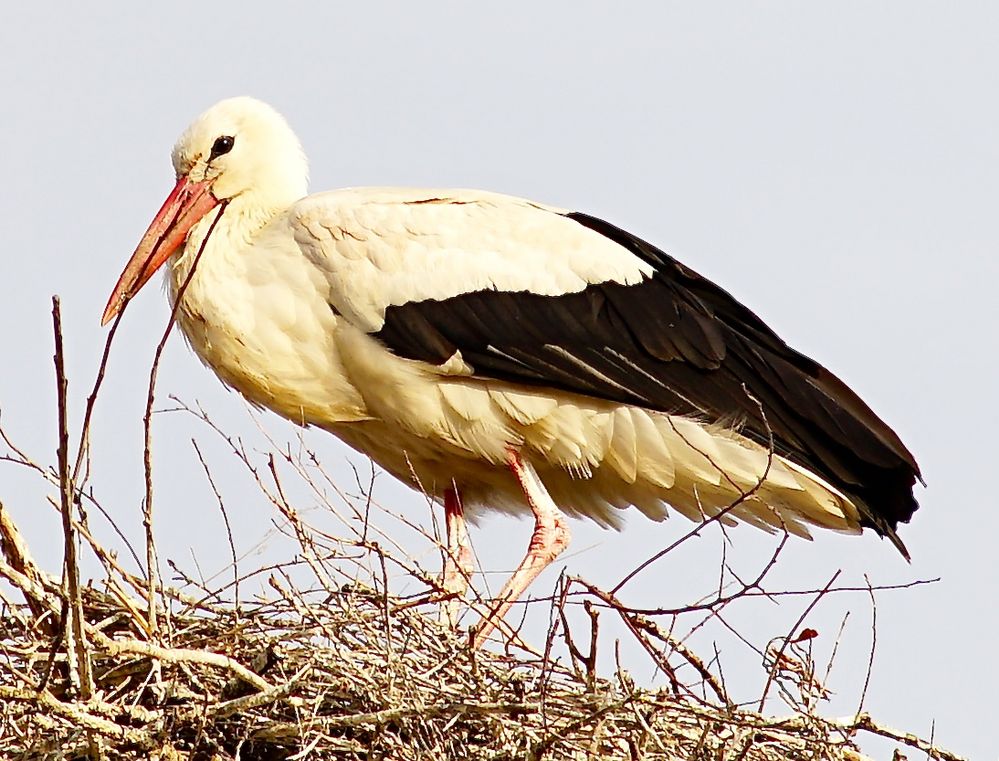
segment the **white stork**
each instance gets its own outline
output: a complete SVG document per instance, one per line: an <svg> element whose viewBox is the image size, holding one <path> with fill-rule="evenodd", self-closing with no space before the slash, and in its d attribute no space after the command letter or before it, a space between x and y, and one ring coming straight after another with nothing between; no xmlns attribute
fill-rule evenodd
<svg viewBox="0 0 999 761"><path fill-rule="evenodd" d="M617 528L628 505L657 521L671 508L697 522L746 497L725 517L809 537L806 523L852 534L871 527L909 557L895 530L917 507L912 492L919 466L899 438L855 393L825 368L791 348L734 297L650 244L598 218L512 197L479 191L381 188L347 189L307 196L307 162L299 142L281 115L258 100L244 97L221 101L195 120L172 149L177 183L125 267L102 317L107 324L165 261L172 301L183 292L176 319L195 352L229 387L298 424L324 427L396 477L444 501L447 537L443 587L457 596L465 592L472 569L464 518L484 508L533 513L535 525L527 554L474 634L478 646L536 576L570 543L566 513Z"/></svg>

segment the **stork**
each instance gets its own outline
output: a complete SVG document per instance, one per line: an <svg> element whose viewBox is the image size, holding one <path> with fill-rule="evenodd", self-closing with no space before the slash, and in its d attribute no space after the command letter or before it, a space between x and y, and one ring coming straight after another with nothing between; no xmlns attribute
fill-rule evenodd
<svg viewBox="0 0 999 761"><path fill-rule="evenodd" d="M447 547L441 586L455 598L465 593L473 569L465 521L485 508L534 515L529 550L473 634L479 646L527 587L570 543L568 514L616 528L629 505L657 522L673 510L697 522L716 515L808 538L808 524L853 534L870 527L909 557L895 529L913 515L917 463L895 432L834 374L786 344L756 315L716 285L646 241L596 217L514 197L473 190L359 188L307 195L307 162L299 141L282 116L260 101L243 96L221 101L194 120L171 152L177 183L138 245L109 299L102 322L110 321L165 262L179 326L196 353L229 388L296 423L325 428L397 478L444 502Z"/></svg>

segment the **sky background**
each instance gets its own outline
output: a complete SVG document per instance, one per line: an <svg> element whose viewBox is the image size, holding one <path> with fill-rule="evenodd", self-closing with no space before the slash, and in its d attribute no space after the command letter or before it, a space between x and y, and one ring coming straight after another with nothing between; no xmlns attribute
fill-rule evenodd
<svg viewBox="0 0 999 761"><path fill-rule="evenodd" d="M826 534L788 545L775 572L773 588L819 588L840 568L844 584L889 584L940 577L941 583L878 595L875 665L865 707L889 725L928 736L971 758L999 758L995 736L996 630L997 447L999 182L999 5L992 3L702 3L302 4L177 2L167 5L12 5L0 30L2 257L0 410L5 431L42 462L54 462L55 435L50 296L62 296L73 419L78 422L106 338L98 320L115 278L173 183L168 151L189 120L222 97L250 93L284 112L310 155L313 192L350 185L472 186L519 195L601 216L655 243L735 294L794 345L838 373L894 427L917 456L928 484L914 521L900 531L914 558L908 566L886 542ZM228 497L239 551L252 549L275 517L220 445L187 415L161 415L156 421L157 528L162 556L214 572L229 558L222 522L189 440L197 436ZM142 422L149 363L168 316L166 300L151 286L131 305L118 336L95 422L94 488L133 540L140 537ZM232 434L296 441L298 430L269 413L255 417L174 337L163 360L158 390L201 405ZM569 571L607 585L690 527L682 518L652 525L636 514L620 535L574 523L575 543L564 559ZM833 674L830 716L853 713L863 686L870 646L871 609L866 593L826 598L807 622L821 632L815 648L828 655L844 612L852 610ZM706 593L718 575L719 543L706 537L621 591L627 603L677 605ZM30 535L35 553L55 571L60 559L57 524L32 477L0 462L0 498ZM525 549L530 524L496 515L473 532L484 569L511 569ZM758 645L787 632L808 601L787 597L779 606L757 599L733 610L733 622ZM700 641L718 641L736 698L759 696L761 670L757 656L719 631ZM307 432L303 440L348 487L364 461L321 432ZM733 532L729 559L748 575L774 542L743 527ZM375 487L379 501L428 522L425 501L381 476ZM649 665L631 656L639 680L652 679ZM866 741L868 751L889 758L891 745ZM432 552L417 541L411 550L433 566ZM533 591L551 591L552 572Z"/></svg>

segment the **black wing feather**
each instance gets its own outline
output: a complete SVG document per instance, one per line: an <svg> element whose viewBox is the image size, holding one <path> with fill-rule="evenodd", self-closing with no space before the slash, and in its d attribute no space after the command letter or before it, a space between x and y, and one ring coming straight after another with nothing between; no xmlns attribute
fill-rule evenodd
<svg viewBox="0 0 999 761"><path fill-rule="evenodd" d="M389 307L378 338L400 356L441 365L458 350L477 375L550 387L711 421L740 421L742 433L766 446L772 437L776 453L818 474L852 498L861 510L864 524L891 538L904 551L894 531L898 523L908 521L917 506L911 491L919 472L917 463L895 433L844 383L816 362L790 348L760 318L719 287L650 244L602 220L582 214L568 214L571 219L611 239L654 267L655 276L633 286L606 281L562 296L489 290Z"/></svg>

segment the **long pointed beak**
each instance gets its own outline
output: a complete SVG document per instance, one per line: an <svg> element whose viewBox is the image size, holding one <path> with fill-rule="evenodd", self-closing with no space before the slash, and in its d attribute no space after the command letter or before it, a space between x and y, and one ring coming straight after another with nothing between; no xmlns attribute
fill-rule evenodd
<svg viewBox="0 0 999 761"><path fill-rule="evenodd" d="M128 300L134 296L168 258L183 244L190 229L219 203L209 190L209 182L192 182L186 177L181 177L153 220L121 274L104 311L101 324L105 325L117 315Z"/></svg>

